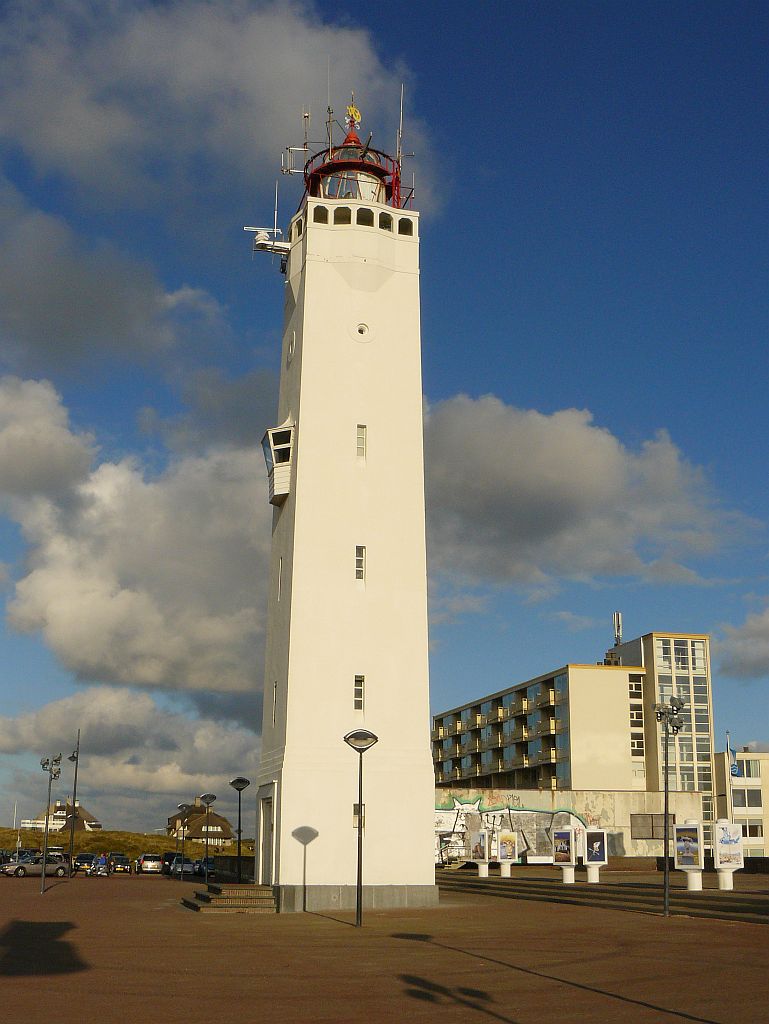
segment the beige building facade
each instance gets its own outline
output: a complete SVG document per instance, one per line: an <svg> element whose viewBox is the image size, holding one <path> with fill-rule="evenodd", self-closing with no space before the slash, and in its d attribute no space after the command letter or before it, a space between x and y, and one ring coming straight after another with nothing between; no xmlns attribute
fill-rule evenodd
<svg viewBox="0 0 769 1024"><path fill-rule="evenodd" d="M731 760L727 751L717 753L715 759L716 799L717 815L739 824L742 828L744 856L749 857L769 857L769 846L766 839L769 834L769 752L753 752L745 748L734 755L737 774L731 773Z"/></svg>
<svg viewBox="0 0 769 1024"><path fill-rule="evenodd" d="M436 785L518 790L659 792L663 789L664 733L655 716L655 704L668 702L673 694L685 701L680 734L670 737L668 779L671 792L697 793L700 819L705 822L706 842L710 842L714 816L712 708L709 636L655 632L615 646L595 665L571 664L434 716L432 736Z"/></svg>

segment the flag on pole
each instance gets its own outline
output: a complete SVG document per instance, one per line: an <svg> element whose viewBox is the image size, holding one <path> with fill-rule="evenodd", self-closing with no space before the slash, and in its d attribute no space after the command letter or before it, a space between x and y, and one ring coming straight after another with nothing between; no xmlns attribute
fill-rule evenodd
<svg viewBox="0 0 769 1024"><path fill-rule="evenodd" d="M739 764L736 759L736 751L730 745L730 735L728 730L726 734L727 740L727 756L728 758L730 777L743 777L743 772Z"/></svg>

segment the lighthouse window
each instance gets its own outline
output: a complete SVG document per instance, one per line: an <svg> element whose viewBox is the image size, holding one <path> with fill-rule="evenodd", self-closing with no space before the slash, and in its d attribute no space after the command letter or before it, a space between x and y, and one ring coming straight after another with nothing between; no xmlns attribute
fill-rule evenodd
<svg viewBox="0 0 769 1024"><path fill-rule="evenodd" d="M365 424L357 424L357 431L356 443L357 451L357 456L362 459L366 457L367 443L367 429Z"/></svg>
<svg viewBox="0 0 769 1024"><path fill-rule="evenodd" d="M354 678L354 710L364 710L364 699L365 677L362 675L356 675Z"/></svg>
<svg viewBox="0 0 769 1024"><path fill-rule="evenodd" d="M364 226L374 226L374 218L373 211L363 208L357 211L357 224Z"/></svg>
<svg viewBox="0 0 769 1024"><path fill-rule="evenodd" d="M379 213L379 228L383 230L392 231L393 223L392 216L386 213Z"/></svg>
<svg viewBox="0 0 769 1024"><path fill-rule="evenodd" d="M406 235L410 236L413 235L413 223L411 219L407 218L400 218L398 224L398 233L401 235Z"/></svg>
<svg viewBox="0 0 769 1024"><path fill-rule="evenodd" d="M355 549L355 576L356 580L365 580L366 562L366 547L358 545Z"/></svg>
<svg viewBox="0 0 769 1024"><path fill-rule="evenodd" d="M348 207L339 207L334 212L334 224L339 224L348 225L352 223L351 216L351 209Z"/></svg>
<svg viewBox="0 0 769 1024"><path fill-rule="evenodd" d="M320 206L315 206L313 213L313 220L318 223L328 224L328 211L326 207Z"/></svg>

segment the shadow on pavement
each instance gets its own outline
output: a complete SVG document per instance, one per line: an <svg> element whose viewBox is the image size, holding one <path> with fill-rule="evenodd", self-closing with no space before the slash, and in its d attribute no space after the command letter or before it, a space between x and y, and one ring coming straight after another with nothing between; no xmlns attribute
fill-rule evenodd
<svg viewBox="0 0 769 1024"><path fill-rule="evenodd" d="M392 933L393 938L428 943L443 949L463 954L476 959L569 987L593 993L626 1003L651 1009L681 1020L690 1021L700 1024L719 1024L719 1022L649 1002L622 995L582 983L573 981L532 969L435 941L431 935L420 933ZM415 998L437 1002L437 991L449 993L455 992L459 993L470 991L461 989L451 990L427 983L430 987L423 986L424 995L415 995L419 988L406 992ZM496 1014L482 1006L471 1005L476 1009L480 1009L500 1020L510 1020ZM410 976L400 975L401 980L407 980ZM456 997L452 997L452 1002L457 1003ZM436 998L430 998L431 992Z"/></svg>
<svg viewBox="0 0 769 1024"><path fill-rule="evenodd" d="M399 978L408 986L405 990L405 994L414 999L443 1006L459 1006L477 1011L506 1024L521 1024L521 1022L496 1012L488 1004L494 1001L488 993L481 990L461 987L453 988L437 984L419 976L401 974Z"/></svg>
<svg viewBox="0 0 769 1024"><path fill-rule="evenodd" d="M0 934L0 976L44 975L69 973L87 970L91 967L81 959L73 945L61 937L76 926L69 922L35 922L15 920L10 922Z"/></svg>

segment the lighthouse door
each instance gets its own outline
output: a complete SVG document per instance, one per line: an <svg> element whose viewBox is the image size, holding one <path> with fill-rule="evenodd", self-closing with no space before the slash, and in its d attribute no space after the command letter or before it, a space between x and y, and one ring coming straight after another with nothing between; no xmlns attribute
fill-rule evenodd
<svg viewBox="0 0 769 1024"><path fill-rule="evenodd" d="M273 840L273 802L271 797L262 799L260 803L260 834L261 840L260 863L260 884L269 885L273 884L273 866L272 862Z"/></svg>

